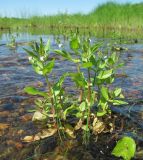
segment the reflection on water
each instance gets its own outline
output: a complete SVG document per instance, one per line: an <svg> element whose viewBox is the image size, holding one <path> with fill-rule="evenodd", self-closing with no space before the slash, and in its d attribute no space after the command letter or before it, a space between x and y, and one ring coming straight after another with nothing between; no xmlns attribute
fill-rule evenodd
<svg viewBox="0 0 143 160"><path fill-rule="evenodd" d="M16 158L16 151L27 147L27 144L23 144L20 139L26 135L31 135L37 132L40 129L32 124L31 120L32 114L27 112L29 108L30 110L33 106L33 97L29 98L26 94L23 93L23 88L27 85L33 85L38 86L40 81L45 83L41 76L36 75L32 68L27 59L27 54L24 52L23 47L27 47L27 43L35 40L39 40L39 37L42 37L45 43L49 37L54 48L58 47L52 35L47 36L43 35L39 35L19 34L15 41L19 44L14 48L10 48L6 45L8 42L9 38L7 34L3 34L1 38L0 45L0 144L1 142L0 151L0 159L3 157L9 157L12 153ZM126 96L128 100L132 100L132 105L133 106L118 109L117 112L124 112L130 115L133 119L139 123L141 123L143 116L143 106L141 102L138 104L133 102L137 102L143 98L143 70L142 72L143 64L143 44L133 44L131 45L127 45L128 51L124 51L120 53L122 59L125 63L124 69L119 70L118 73L117 79L114 85L122 87ZM67 71L75 71L75 66L66 61L62 61L59 57L56 57L57 61L53 74L51 77L55 81L55 75L58 76ZM66 79L65 85L66 87L70 86L70 81ZM128 76L123 76L122 72L123 73ZM66 41L62 40L65 45ZM21 152L22 156L25 154Z"/></svg>

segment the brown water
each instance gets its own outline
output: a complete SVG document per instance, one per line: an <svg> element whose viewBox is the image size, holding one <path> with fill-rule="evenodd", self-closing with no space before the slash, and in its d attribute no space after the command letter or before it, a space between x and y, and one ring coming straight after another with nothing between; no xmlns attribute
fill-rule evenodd
<svg viewBox="0 0 143 160"><path fill-rule="evenodd" d="M27 95L23 93L23 88L27 85L41 86L40 80L44 83L45 83L42 77L35 74L32 68L27 59L27 55L22 48L27 47L27 43L28 43L34 40L39 40L39 37L42 37L45 43L49 37L52 43L53 49L58 47L52 35L32 35L24 33L20 33L16 39L17 45L15 48L11 48L6 45L10 39L9 34L2 34L0 44L0 145L0 159L5 159L9 160L14 159L18 160L21 159L25 159L32 154L33 148L27 149L29 145L22 142L22 138L28 135L32 135L38 132L39 128L32 123L31 120L32 114L27 111L35 106L33 104L34 98ZM130 105L125 107L117 108L113 108L114 111L119 112L127 116L132 120L139 125L138 127L142 128L143 110L143 48L143 44L128 44L123 46L128 48L128 51L124 51L120 52L121 58L125 63L123 69L118 71L117 79L113 85L122 87L127 100ZM67 71L73 71L76 67L66 61L63 61L57 57L56 65L54 70L54 74L50 76L54 81L55 75L58 77L63 73ZM73 91L69 87L71 85L69 80L66 80L65 85L71 92ZM67 42L62 39L63 43L67 44Z"/></svg>

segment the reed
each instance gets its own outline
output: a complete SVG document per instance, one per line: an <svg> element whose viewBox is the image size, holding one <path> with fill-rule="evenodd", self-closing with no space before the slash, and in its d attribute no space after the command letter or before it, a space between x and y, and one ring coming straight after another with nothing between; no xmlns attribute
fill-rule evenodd
<svg viewBox="0 0 143 160"><path fill-rule="evenodd" d="M121 4L113 2L108 2L106 3L101 5L91 11L90 13L86 14L79 13L73 14L61 13L54 15L51 16L47 15L41 16L35 15L37 16L30 16L27 18L11 18L3 17L5 18L0 17L0 28L3 29L7 28L12 29L18 29L18 28L23 30L23 28L40 28L45 29L49 28L54 29L70 29L75 28L77 27L91 30L92 32L96 30L100 30L105 33L109 31L109 30L112 32L117 31L115 32L120 31L120 35L122 32L126 32L130 34L134 33L134 32L138 33L142 32L143 24L143 3L133 4L128 3L124 4Z"/></svg>

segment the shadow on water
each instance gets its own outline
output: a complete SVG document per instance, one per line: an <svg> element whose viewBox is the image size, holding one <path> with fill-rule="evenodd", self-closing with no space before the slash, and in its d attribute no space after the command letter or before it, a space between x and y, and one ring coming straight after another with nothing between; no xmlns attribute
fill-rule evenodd
<svg viewBox="0 0 143 160"><path fill-rule="evenodd" d="M26 54L23 49L23 47L27 47L27 43L36 40L38 41L41 36L45 42L49 37L54 48L58 47L56 44L55 37L52 35L33 35L18 33L16 39L17 45L14 49L7 46L9 39L9 34L1 34L0 51L0 144L0 159L14 159L23 160L34 155L36 144L27 144L23 143L21 139L25 136L34 134L38 132L40 128L31 122L32 114L27 111L33 108L34 97L30 97L23 93L23 89L26 85L43 86L46 84L41 77L34 73L31 66L27 60L28 58ZM116 108L114 107L111 109L115 112L125 116L132 122L136 124L140 129L143 129L142 121L143 117L143 70L142 72L143 64L143 44L123 45L129 49L118 53L121 54L121 59L125 62L125 66L120 70L118 71L116 83L115 81L114 86L121 86L128 101L129 101L129 105L125 107ZM67 71L74 71L76 67L66 61L64 61L56 56L57 62L52 76L51 74L51 79L55 80L55 74L57 78L63 73ZM52 152L56 145L54 137L39 144L40 148L39 154L46 153L46 151ZM71 86L71 82L68 79L65 83L65 87L72 92L71 88L68 87ZM143 142L143 138L139 134L135 135ZM61 36L62 43L67 44L66 40ZM74 147L78 150L81 148ZM86 159L90 159L88 155Z"/></svg>

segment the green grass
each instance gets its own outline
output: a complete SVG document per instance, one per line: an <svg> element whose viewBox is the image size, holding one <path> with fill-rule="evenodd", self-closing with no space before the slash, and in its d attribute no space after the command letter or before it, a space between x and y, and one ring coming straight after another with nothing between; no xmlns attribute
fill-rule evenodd
<svg viewBox="0 0 143 160"><path fill-rule="evenodd" d="M143 26L143 11L142 13L143 7L143 3L137 4L128 4L130 3L124 4L119 4L111 2L109 2L105 4L100 6L96 9L91 12L90 15L91 16L94 18L95 18L95 22L98 24L105 25L121 27L123 26L134 27L139 27Z"/></svg>
<svg viewBox="0 0 143 160"><path fill-rule="evenodd" d="M135 4L120 4L113 2L109 2L99 6L98 7L87 14L83 14L79 13L70 15L71 14L61 13L56 15L50 16L34 16L27 18L0 18L0 27L1 29L8 28L17 29L17 28L21 29L26 28L40 28L44 29L51 28L59 28L59 30L64 29L72 29L77 27L90 30L93 32L96 30L102 31L103 33L109 31L109 30L113 32L116 31L120 31L120 33L128 31L128 32L132 33L134 32L139 33L142 31L143 25L143 3Z"/></svg>

